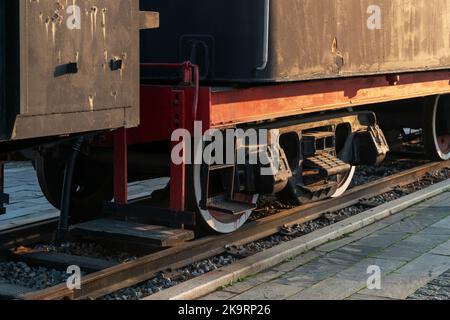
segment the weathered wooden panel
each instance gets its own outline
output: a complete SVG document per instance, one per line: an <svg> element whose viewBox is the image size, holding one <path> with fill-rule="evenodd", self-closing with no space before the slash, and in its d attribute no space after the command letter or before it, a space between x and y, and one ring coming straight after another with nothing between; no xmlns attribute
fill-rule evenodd
<svg viewBox="0 0 450 320"><path fill-rule="evenodd" d="M444 0L240 0L169 0L141 1L141 7L160 11L163 20L159 30L146 31L142 40L144 62L192 59L201 66L203 75L210 80L241 82L251 82L298 81L312 79L330 78L450 68L450 0ZM268 59L265 65L266 52Z"/></svg>
<svg viewBox="0 0 450 320"><path fill-rule="evenodd" d="M272 22L273 30L272 45L275 49L272 53L272 73L280 79L315 78L319 77L348 76L366 74L399 72L445 68L450 68L450 1L446 0L342 0L338 1L332 0L284 0L282 1L273 1Z"/></svg>
<svg viewBox="0 0 450 320"><path fill-rule="evenodd" d="M10 135L11 140L40 137L122 127L132 127L139 123L139 15L138 0L123 0L119 1L99 0L58 1L52 0L29 1L23 0L17 1L0 0L6 4L9 15L18 17L18 31L11 21L7 23L7 32L16 35L7 45L20 47L19 61L15 63L13 54L7 54L7 63L11 62L12 68L7 73L7 78L13 78L17 72L20 76L20 94L18 99L11 98L5 108L18 110ZM52 124L51 119L58 119L65 123ZM111 110L114 116L107 117L107 110ZM85 123L74 122L85 118ZM100 114L104 119L99 119ZM15 5L9 3L20 3Z"/></svg>

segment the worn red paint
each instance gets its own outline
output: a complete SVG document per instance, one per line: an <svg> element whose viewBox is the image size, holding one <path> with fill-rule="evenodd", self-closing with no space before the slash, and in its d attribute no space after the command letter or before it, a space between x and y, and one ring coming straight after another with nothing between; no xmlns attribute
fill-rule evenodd
<svg viewBox="0 0 450 320"><path fill-rule="evenodd" d="M177 165L172 162L171 167L170 192L170 208L177 211L185 211L185 199L186 177L186 155L185 151L182 155L182 164ZM186 103L184 91L172 91L171 107L172 121L171 125L172 131L185 128L186 126L187 105ZM178 142L171 144L173 148ZM179 143L186 143L184 141Z"/></svg>

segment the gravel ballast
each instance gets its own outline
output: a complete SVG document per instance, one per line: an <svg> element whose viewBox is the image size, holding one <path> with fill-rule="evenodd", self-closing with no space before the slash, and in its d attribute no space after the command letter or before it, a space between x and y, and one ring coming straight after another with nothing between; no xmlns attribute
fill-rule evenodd
<svg viewBox="0 0 450 320"><path fill-rule="evenodd" d="M101 298L107 300L138 300L196 277L231 264L238 260L302 236L345 219L382 204L399 198L444 180L450 178L450 170L444 169L429 174L423 179L415 183L369 199L365 199L358 204L335 212L329 212L317 220L289 227L283 227L279 233L258 241L242 246L231 248L224 254L204 260L180 269L160 273L154 278L138 285L117 292ZM65 282L70 275L60 271L43 268L35 268L21 262L2 262L0 266L0 282L8 283L39 290L47 288ZM69 243L57 246L53 245L40 245L33 249L93 257L122 263L134 260L140 256L123 252L117 252L92 243ZM361 185L404 170L417 166L417 162L413 164L405 162L400 165L395 164L395 168L387 170L389 164L382 170L375 170L371 168L359 168L355 176L355 185ZM260 199L259 207L252 219L258 218L279 212L291 208L278 202L273 198Z"/></svg>

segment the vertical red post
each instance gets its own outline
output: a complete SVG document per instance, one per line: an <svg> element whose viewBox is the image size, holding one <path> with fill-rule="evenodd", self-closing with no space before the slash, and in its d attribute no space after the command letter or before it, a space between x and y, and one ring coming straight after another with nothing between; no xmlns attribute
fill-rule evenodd
<svg viewBox="0 0 450 320"><path fill-rule="evenodd" d="M174 142L172 146L179 145L179 143L184 143L183 149L184 151L182 155L182 164L178 165L174 163L172 158L171 166L170 189L170 206L172 210L179 211L185 211L185 196L186 160L186 150L186 145L184 140L181 142ZM172 131L179 129L186 129L186 113L185 92L181 90L172 91Z"/></svg>
<svg viewBox="0 0 450 320"><path fill-rule="evenodd" d="M114 132L114 199L116 203L122 205L127 204L128 200L128 165L127 142L127 133L125 128L121 128Z"/></svg>

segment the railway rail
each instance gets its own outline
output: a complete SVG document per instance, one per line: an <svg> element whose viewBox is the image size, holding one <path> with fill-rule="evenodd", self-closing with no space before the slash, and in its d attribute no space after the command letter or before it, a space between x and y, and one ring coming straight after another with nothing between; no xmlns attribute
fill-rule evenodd
<svg viewBox="0 0 450 320"><path fill-rule="evenodd" d="M289 209L249 222L241 229L233 234L208 236L167 249L138 258L133 261L115 265L106 269L86 275L82 279L81 290L69 290L65 283L42 290L25 294L19 297L25 300L95 299L100 298L119 290L133 286L153 278L160 272L170 270L175 270L204 259L225 253L231 247L244 245L270 236L278 233L282 228L304 223L317 219L327 213L339 210L357 204L362 200L382 194L413 183L423 178L427 173L446 168L450 168L450 161L427 163L418 167L395 174L367 184L355 187L340 197ZM18 231L12 229L13 233Z"/></svg>

